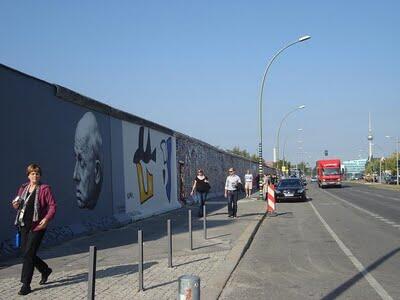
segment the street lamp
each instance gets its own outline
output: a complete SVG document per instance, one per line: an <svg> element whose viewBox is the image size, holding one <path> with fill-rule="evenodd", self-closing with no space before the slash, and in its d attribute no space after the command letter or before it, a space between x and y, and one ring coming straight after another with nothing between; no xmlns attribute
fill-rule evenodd
<svg viewBox="0 0 400 300"><path fill-rule="evenodd" d="M301 37L297 40L288 44L277 52L268 63L263 76L260 89L259 108L259 134L260 132L259 141L259 195L259 199L263 201L263 193L262 189L263 177L263 169L262 146L262 104L264 85L267 74L269 69L271 65L274 61L283 51L292 46L298 43L303 42L311 38L309 35L306 35Z"/></svg>
<svg viewBox="0 0 400 300"><path fill-rule="evenodd" d="M396 143L396 167L397 173L396 171L397 175L396 173L397 187L399 184L399 141L400 143L399 138L398 136L395 141ZM394 137L388 135L384 137L391 139L395 139Z"/></svg>
<svg viewBox="0 0 400 300"><path fill-rule="evenodd" d="M285 150L288 138L288 135L285 139L285 143L284 141L282 156L283 160L283 168L284 166L286 170L286 165ZM298 128L297 131L303 131L303 129L302 128Z"/></svg>
<svg viewBox="0 0 400 300"><path fill-rule="evenodd" d="M274 149L274 156L275 162L279 162L279 142L280 132L282 125L289 115L297 111L297 110L304 109L305 107L305 105L301 105L288 112L282 119L279 126L277 133L276 146Z"/></svg>

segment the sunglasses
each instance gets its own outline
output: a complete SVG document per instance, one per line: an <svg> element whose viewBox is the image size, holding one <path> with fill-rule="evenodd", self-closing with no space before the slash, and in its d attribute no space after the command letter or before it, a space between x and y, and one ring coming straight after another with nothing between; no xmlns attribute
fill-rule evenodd
<svg viewBox="0 0 400 300"><path fill-rule="evenodd" d="M233 173L234 171L233 170L229 170L229 173Z"/></svg>

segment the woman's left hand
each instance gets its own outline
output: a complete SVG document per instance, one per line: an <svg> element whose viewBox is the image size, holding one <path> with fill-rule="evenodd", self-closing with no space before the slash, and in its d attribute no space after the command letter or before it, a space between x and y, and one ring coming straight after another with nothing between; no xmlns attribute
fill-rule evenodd
<svg viewBox="0 0 400 300"><path fill-rule="evenodd" d="M45 218L43 219L39 222L38 230L39 228L39 230L44 229L46 228L48 224L48 220Z"/></svg>

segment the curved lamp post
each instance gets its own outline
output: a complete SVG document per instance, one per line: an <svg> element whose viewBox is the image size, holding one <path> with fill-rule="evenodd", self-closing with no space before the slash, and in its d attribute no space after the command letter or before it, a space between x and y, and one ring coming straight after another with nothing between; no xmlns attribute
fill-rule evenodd
<svg viewBox="0 0 400 300"><path fill-rule="evenodd" d="M259 200L263 200L262 184L263 182L263 169L262 146L262 104L264 85L267 74L269 69L271 65L274 61L283 51L292 46L296 44L307 40L311 38L310 36L306 35L301 37L297 40L288 44L277 52L268 63L263 76L260 89L259 108L259 134L260 132L259 141L259 196Z"/></svg>
<svg viewBox="0 0 400 300"><path fill-rule="evenodd" d="M288 135L285 139L283 147L282 156L283 162L283 166L286 167L286 162L285 151L288 138ZM297 131L299 132L304 130L302 128L298 128Z"/></svg>
<svg viewBox="0 0 400 300"><path fill-rule="evenodd" d="M279 157L280 151L279 144L280 132L282 125L289 115L297 111L297 110L304 109L305 107L305 105L302 105L290 111L283 117L281 121L277 132L276 145L275 151L277 152L275 154L276 158L276 162L280 163L279 162Z"/></svg>

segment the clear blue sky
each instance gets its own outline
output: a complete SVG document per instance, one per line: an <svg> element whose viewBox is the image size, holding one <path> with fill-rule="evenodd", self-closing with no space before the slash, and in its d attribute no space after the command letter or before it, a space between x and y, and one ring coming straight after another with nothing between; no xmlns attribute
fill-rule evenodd
<svg viewBox="0 0 400 300"><path fill-rule="evenodd" d="M328 149L331 155L346 159L367 157L368 112L372 111L373 130L376 144L375 157L394 151L394 145L384 135L400 135L399 117L400 107L400 32L400 1L172 1L2 1L0 5L0 62L44 80L62 85L115 107L153 121L223 148L231 148L236 145L257 154L258 140L258 97L261 78L268 60L280 47L304 34L312 35L312 39L288 49L271 67L264 94L264 157L270 161L280 119L288 111L303 103L307 108L291 116L281 130L281 148L287 137L286 154L293 162L299 159L298 140L302 139L307 161L314 161L321 156L324 149ZM303 128L300 137L296 128Z"/></svg>

